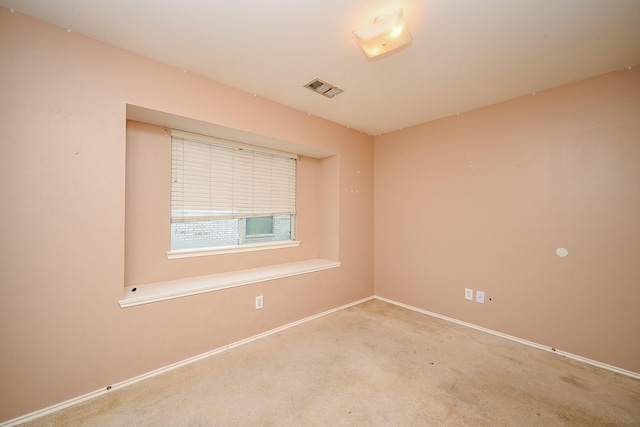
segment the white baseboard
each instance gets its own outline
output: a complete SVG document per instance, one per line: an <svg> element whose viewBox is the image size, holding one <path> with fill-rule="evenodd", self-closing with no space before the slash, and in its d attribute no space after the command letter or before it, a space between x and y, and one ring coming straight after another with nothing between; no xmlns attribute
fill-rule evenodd
<svg viewBox="0 0 640 427"><path fill-rule="evenodd" d="M280 332L287 329L310 321L347 308L360 304L375 298L372 296L293 322L271 330L227 345L175 363L149 372L121 382L51 406L4 422L0 423L0 427L11 427L28 422L72 406L106 394L116 390L161 374L228 350L248 343Z"/></svg>
<svg viewBox="0 0 640 427"><path fill-rule="evenodd" d="M374 296L375 299L399 306L404 308L441 319L454 323L481 331L529 346L566 357L604 369L614 372L640 380L640 373L633 372L628 370L583 357L551 347L546 346L482 327L469 323L445 316L402 303L379 296Z"/></svg>

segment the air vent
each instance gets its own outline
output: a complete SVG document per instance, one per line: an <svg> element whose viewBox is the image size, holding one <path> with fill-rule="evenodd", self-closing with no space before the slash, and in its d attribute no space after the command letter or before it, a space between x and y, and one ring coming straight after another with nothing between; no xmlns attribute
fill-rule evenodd
<svg viewBox="0 0 640 427"><path fill-rule="evenodd" d="M335 86L320 79L316 78L310 82L305 85L305 87L329 98L333 98L343 92L343 90Z"/></svg>

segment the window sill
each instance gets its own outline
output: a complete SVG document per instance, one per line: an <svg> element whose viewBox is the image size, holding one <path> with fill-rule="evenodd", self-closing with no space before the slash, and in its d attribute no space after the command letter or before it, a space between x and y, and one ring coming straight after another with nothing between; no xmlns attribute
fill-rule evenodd
<svg viewBox="0 0 640 427"><path fill-rule="evenodd" d="M298 275L340 267L341 262L322 259L313 259L303 261L274 265L266 267L234 271L190 278L148 284L141 286L133 286L125 287L124 298L118 302L122 308L172 299L239 286Z"/></svg>
<svg viewBox="0 0 640 427"><path fill-rule="evenodd" d="M175 259L224 254L247 252L262 250L279 249L299 246L302 242L300 241L285 241L283 242L270 242L264 243L246 244L239 246L231 246L216 248L167 251L167 259Z"/></svg>

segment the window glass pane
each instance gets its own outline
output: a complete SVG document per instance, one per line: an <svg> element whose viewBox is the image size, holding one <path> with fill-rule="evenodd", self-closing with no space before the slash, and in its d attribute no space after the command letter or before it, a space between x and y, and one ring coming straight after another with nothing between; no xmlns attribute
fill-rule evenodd
<svg viewBox="0 0 640 427"><path fill-rule="evenodd" d="M180 250L213 248L239 245L243 243L262 243L292 240L292 221L293 215L279 215L275 216L240 219L209 220L172 223L171 250ZM241 240L241 231L244 231L244 241Z"/></svg>
<svg viewBox="0 0 640 427"><path fill-rule="evenodd" d="M278 215L269 217L246 218L244 243L257 243L293 240L292 235L292 215ZM271 232L268 231L270 227Z"/></svg>
<svg viewBox="0 0 640 427"><path fill-rule="evenodd" d="M239 219L225 219L221 220L211 220L187 222L180 222L172 223L171 250L198 249L211 247L232 246L239 244L239 235L238 231L239 223Z"/></svg>
<svg viewBox="0 0 640 427"><path fill-rule="evenodd" d="M246 218L246 236L259 235L269 234L273 234L273 216L267 216L269 217L264 217Z"/></svg>

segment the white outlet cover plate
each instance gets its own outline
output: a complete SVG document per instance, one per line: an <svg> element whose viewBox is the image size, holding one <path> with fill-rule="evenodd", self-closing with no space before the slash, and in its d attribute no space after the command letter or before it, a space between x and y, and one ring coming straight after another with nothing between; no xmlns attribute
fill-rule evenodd
<svg viewBox="0 0 640 427"><path fill-rule="evenodd" d="M469 300L473 300L473 289L467 288L465 288L465 299Z"/></svg>
<svg viewBox="0 0 640 427"><path fill-rule="evenodd" d="M484 303L485 301L484 302L485 295L483 291L476 291L476 302L485 304Z"/></svg>

